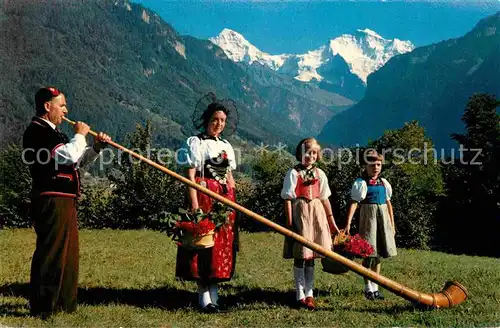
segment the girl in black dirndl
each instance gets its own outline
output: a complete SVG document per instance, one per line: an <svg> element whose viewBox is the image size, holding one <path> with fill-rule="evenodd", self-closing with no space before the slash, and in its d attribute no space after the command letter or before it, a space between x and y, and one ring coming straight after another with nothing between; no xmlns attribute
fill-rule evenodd
<svg viewBox="0 0 500 328"><path fill-rule="evenodd" d="M235 202L235 184L232 173L236 168L236 163L234 151L230 143L221 136L223 132L225 136L235 132L238 120L237 109L233 101L225 99L218 100L212 92L202 97L196 106L193 118L194 125L201 133L187 139L184 147L179 154L179 160L186 168L186 175L189 179L230 200ZM176 267L176 277L183 280L198 281L198 299L201 309L205 312L219 312L218 291L218 283L231 280L235 269L237 245L236 211L232 211L224 225L214 231L214 247L202 249L194 249L179 245L178 249ZM214 199L188 186L188 204L193 211L200 209L205 213L209 213L214 203Z"/></svg>

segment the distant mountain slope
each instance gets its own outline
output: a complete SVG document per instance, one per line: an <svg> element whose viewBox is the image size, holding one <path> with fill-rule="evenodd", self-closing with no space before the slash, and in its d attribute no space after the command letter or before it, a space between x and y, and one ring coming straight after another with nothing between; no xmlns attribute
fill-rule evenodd
<svg viewBox="0 0 500 328"><path fill-rule="evenodd" d="M156 134L155 141L160 145L173 147L179 145L192 132L191 115L196 101L208 91L214 91L218 96L231 98L238 103L240 116L239 136L250 141L271 143L279 141L293 143L305 135L315 135L334 113L336 107L352 104L347 99L328 95L318 102L307 98L307 93L282 88L278 86L266 87L254 80L249 72L227 58L222 50L209 41L180 35L156 14L140 6L124 0L58 1L39 1L0 2L0 69L2 73L0 92L0 147L18 138L34 112L33 95L40 86L49 84L59 86L68 96L70 118L89 122L94 129L106 131L118 140L134 129L137 122L152 120Z"/></svg>
<svg viewBox="0 0 500 328"><path fill-rule="evenodd" d="M451 133L464 131L461 119L468 97L475 93L490 93L500 97L500 12L482 20L468 33L462 37L419 48L409 53L392 58L380 69L368 77L368 85L365 98L354 106L332 118L319 135L320 140L328 144L343 145L365 144L368 140L380 137L384 130L398 128L408 121L417 120L425 127L427 133L439 147L451 147L456 145L449 137Z"/></svg>

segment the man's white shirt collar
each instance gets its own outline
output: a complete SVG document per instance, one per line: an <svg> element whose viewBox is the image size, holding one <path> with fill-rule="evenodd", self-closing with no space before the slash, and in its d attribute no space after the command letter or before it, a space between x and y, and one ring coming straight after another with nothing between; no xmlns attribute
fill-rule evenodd
<svg viewBox="0 0 500 328"><path fill-rule="evenodd" d="M56 129L56 125L48 120L47 120L43 118L39 117L41 119L49 124L54 130Z"/></svg>

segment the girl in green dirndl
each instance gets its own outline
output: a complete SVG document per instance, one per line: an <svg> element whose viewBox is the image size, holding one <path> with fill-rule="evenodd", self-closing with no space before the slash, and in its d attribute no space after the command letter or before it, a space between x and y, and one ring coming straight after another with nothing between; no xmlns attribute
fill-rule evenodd
<svg viewBox="0 0 500 328"><path fill-rule="evenodd" d="M351 191L351 201L348 208L347 219L346 232L350 231L352 218L359 205L360 210L359 231L360 235L370 243L374 250L372 255L363 260L363 266L380 274L381 264L380 259L392 257L397 255L395 239L395 230L393 209L391 203L392 191L392 187L386 179L380 177L382 166L383 156L370 149L364 156L364 169L361 177L356 179L353 184ZM376 283L364 278L365 284L364 294L367 299L372 300L385 298L380 292Z"/></svg>

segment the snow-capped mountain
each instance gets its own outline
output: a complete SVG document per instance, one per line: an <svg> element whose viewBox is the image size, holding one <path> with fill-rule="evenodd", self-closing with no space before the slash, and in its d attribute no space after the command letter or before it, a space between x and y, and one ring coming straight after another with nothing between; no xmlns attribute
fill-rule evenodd
<svg viewBox="0 0 500 328"><path fill-rule="evenodd" d="M230 29L224 29L219 35L209 40L221 47L229 58L236 62L244 62L250 64L258 62L276 71L293 76L300 81L310 81L314 79L320 82L325 78L318 71L336 56L341 56L348 66L351 73L355 75L366 84L367 76L382 66L393 56L412 51L415 46L409 41L402 41L398 39L386 40L371 29L357 30L353 35L345 34L331 40L327 44L305 54L287 54L273 55L263 52L253 45L240 34Z"/></svg>
<svg viewBox="0 0 500 328"><path fill-rule="evenodd" d="M329 48L334 54L338 54L343 57L345 61L349 64L351 71L366 83L368 75L374 72L386 63L391 57L412 51L415 47L410 41L404 41L397 39L388 40L382 37L372 30L366 29L362 30L357 30L353 35L345 34L329 41Z"/></svg>
<svg viewBox="0 0 500 328"><path fill-rule="evenodd" d="M236 62L244 62L250 64L254 62L258 62L274 70L278 70L283 64L285 60L289 55L271 55L260 50L248 41L240 34L230 29L224 29L219 35L209 39L215 44L222 48L229 58Z"/></svg>

